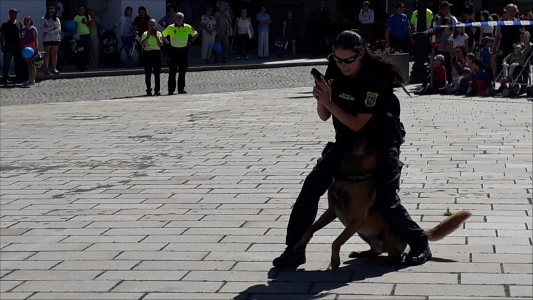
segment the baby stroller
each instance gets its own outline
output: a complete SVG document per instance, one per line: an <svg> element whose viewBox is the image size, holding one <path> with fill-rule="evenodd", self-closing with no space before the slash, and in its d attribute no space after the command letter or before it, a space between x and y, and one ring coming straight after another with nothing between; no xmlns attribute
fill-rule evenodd
<svg viewBox="0 0 533 300"><path fill-rule="evenodd" d="M65 32L62 38L59 46L58 53L57 69L62 70L65 64L75 64L79 71L84 71L86 68L89 61L88 50L84 47L80 45L79 39L79 35L76 35L69 32Z"/></svg>
<svg viewBox="0 0 533 300"><path fill-rule="evenodd" d="M531 77L532 73L531 71L533 55L533 47L529 53L525 62L523 66L517 66L514 70L513 74L510 74L511 80L508 87L502 90L502 97L514 97L519 96L525 93L529 96L533 98L533 80ZM503 71L495 78L495 82L503 77Z"/></svg>
<svg viewBox="0 0 533 300"><path fill-rule="evenodd" d="M101 47L100 54L101 52L100 60L100 64L109 67L113 65L116 67L120 67L119 50L117 37L115 32L111 30L105 30L101 38L100 43Z"/></svg>

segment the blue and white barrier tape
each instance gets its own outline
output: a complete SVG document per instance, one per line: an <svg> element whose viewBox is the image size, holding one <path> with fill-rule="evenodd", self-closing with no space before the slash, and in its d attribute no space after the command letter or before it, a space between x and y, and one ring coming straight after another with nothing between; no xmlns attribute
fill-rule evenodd
<svg viewBox="0 0 533 300"><path fill-rule="evenodd" d="M449 25L436 25L435 28L440 29L438 28L443 28L450 27L448 28L463 27L475 27L496 26L528 26L533 25L533 21L521 20L517 21L496 21L476 22L464 23L460 23Z"/></svg>

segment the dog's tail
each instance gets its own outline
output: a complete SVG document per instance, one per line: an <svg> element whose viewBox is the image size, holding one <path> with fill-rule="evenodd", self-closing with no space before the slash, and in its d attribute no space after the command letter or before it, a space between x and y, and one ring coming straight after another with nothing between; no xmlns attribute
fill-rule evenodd
<svg viewBox="0 0 533 300"><path fill-rule="evenodd" d="M429 241L437 241L442 239L453 232L467 219L472 215L469 211L459 211L450 216L444 220L435 227L426 231L427 236Z"/></svg>

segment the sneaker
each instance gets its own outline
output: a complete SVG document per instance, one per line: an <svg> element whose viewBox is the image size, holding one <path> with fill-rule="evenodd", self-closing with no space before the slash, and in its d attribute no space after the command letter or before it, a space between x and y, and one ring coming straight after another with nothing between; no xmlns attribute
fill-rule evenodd
<svg viewBox="0 0 533 300"><path fill-rule="evenodd" d="M188 93L184 90L180 90L182 91L178 91L178 94L186 94Z"/></svg>
<svg viewBox="0 0 533 300"><path fill-rule="evenodd" d="M49 70L45 70L44 73L46 75L51 75L51 72Z"/></svg>
<svg viewBox="0 0 533 300"><path fill-rule="evenodd" d="M421 265L428 261L432 258L432 254L428 243L426 243L420 246L415 246L411 248L405 259L405 263L411 265Z"/></svg>
<svg viewBox="0 0 533 300"><path fill-rule="evenodd" d="M24 87L29 87L35 85L35 83L31 81L28 81L24 83L21 85Z"/></svg>
<svg viewBox="0 0 533 300"><path fill-rule="evenodd" d="M287 247L283 253L278 257L273 260L273 266L277 268L285 268L296 267L306 262L306 258L305 251L297 252L288 247Z"/></svg>
<svg viewBox="0 0 533 300"><path fill-rule="evenodd" d="M59 71L57 69L53 69L52 73L57 75L58 73L59 75Z"/></svg>
<svg viewBox="0 0 533 300"><path fill-rule="evenodd" d="M236 60L241 60L241 58L242 57L238 56L237 55Z"/></svg>
<svg viewBox="0 0 533 300"><path fill-rule="evenodd" d="M150 89L148 92L147 90L147 96L152 96L152 93Z"/></svg>

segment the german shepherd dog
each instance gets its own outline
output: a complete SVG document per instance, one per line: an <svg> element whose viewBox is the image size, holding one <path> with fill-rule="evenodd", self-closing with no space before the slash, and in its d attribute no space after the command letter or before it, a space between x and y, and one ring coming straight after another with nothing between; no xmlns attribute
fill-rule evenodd
<svg viewBox="0 0 533 300"><path fill-rule="evenodd" d="M331 267L335 271L340 265L340 257L339 252L342 245L352 236L356 233L366 242L370 245L370 249L362 252L352 252L348 257L363 257L376 256L386 252L391 262L401 262L403 253L408 244L392 232L389 226L374 207L376 199L376 180L373 175L377 167L377 150L376 135L367 134L356 141L351 151L347 152L341 164L339 174L352 174L348 176L344 176L334 180L328 188L328 208L322 216L309 228L300 242L294 247L294 251L304 251L314 233L338 218L346 228L342 232L332 244ZM444 220L434 228L426 231L429 241L436 241L444 238L458 228L472 214L467 211L459 211Z"/></svg>

